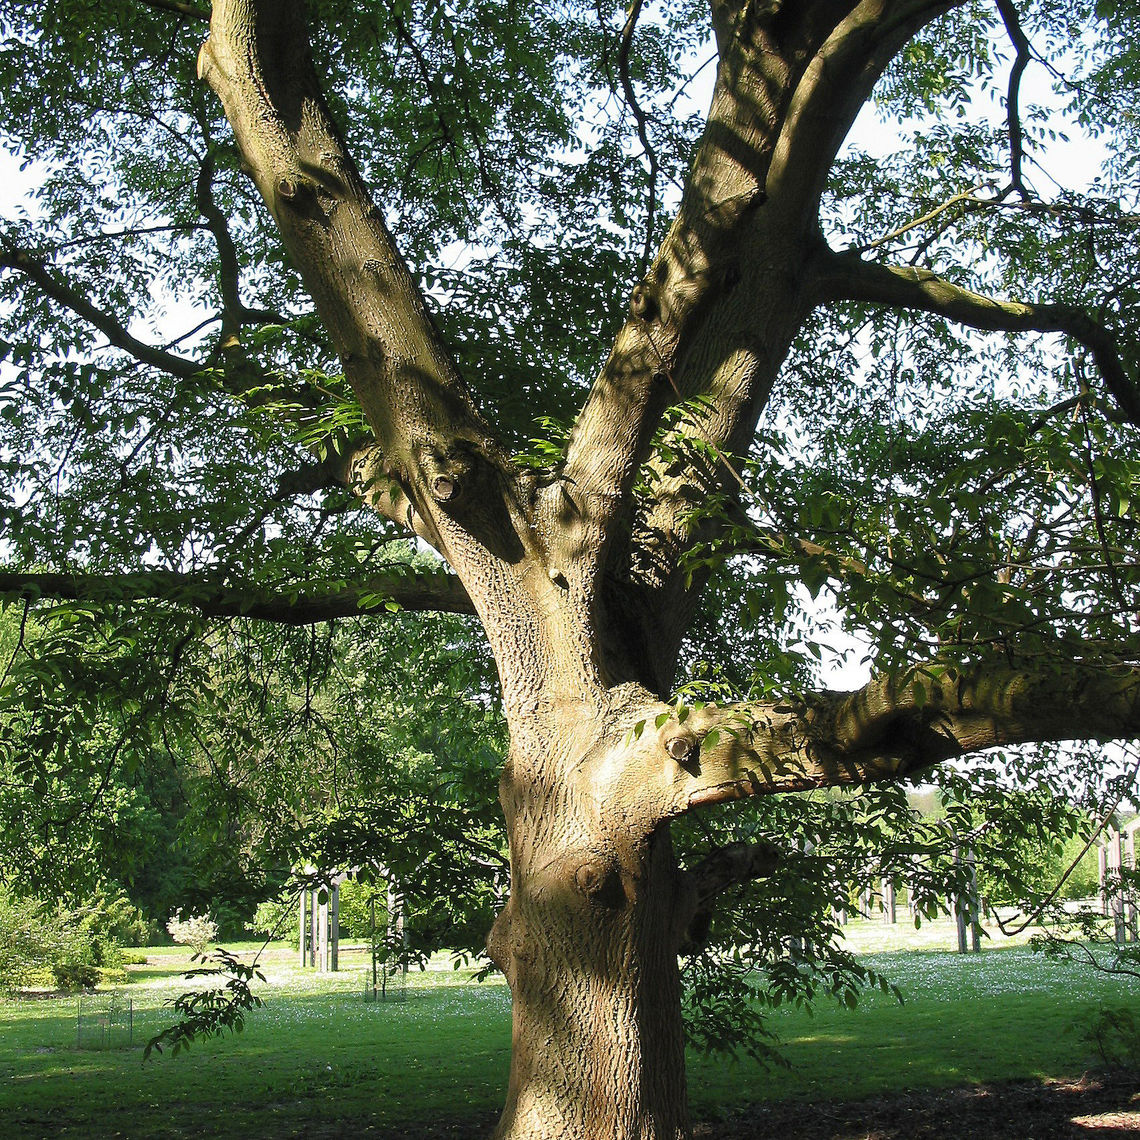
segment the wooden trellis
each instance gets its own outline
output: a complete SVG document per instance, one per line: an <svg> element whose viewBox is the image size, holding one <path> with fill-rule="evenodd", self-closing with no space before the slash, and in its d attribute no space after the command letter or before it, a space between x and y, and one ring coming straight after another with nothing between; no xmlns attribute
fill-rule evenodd
<svg viewBox="0 0 1140 1140"><path fill-rule="evenodd" d="M1140 827L1140 816L1124 824L1114 822L1106 833L1105 841L1099 845L1098 856L1101 908L1104 915L1112 918L1114 939L1119 944L1139 941L1136 891L1127 888L1121 873L1136 869L1136 837Z"/></svg>
<svg viewBox="0 0 1140 1140"><path fill-rule="evenodd" d="M350 872L334 872L299 893L299 955L302 968L315 968L320 972L336 972L339 968L339 897L341 884L350 877ZM306 868L306 876L315 875L315 868Z"/></svg>
<svg viewBox="0 0 1140 1140"><path fill-rule="evenodd" d="M303 872L311 884L299 893L299 959L302 968L314 968L319 972L338 972L340 956L340 889L342 884L357 874L360 868L318 874L316 867L306 867ZM404 937L404 919L403 896L396 882L381 868L376 868L375 875L387 881L388 928L402 941Z"/></svg>

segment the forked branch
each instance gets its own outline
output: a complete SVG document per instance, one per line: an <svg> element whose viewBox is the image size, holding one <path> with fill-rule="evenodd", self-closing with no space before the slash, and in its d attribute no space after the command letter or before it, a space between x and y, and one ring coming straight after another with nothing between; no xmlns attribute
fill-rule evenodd
<svg viewBox="0 0 1140 1140"><path fill-rule="evenodd" d="M57 304L73 313L104 335L111 346L125 352L134 359L181 379L187 379L200 372L201 366L194 361L144 342L133 336L117 317L93 304L81 287L67 280L57 269L30 252L4 243L0 248L0 268L15 271L34 284L39 291Z"/></svg>
<svg viewBox="0 0 1140 1140"><path fill-rule="evenodd" d="M926 269L894 266L864 261L854 254L833 254L821 276L821 299L862 301L937 314L970 327L987 331L1061 333L1087 348L1120 410L1133 424L1140 425L1140 387L1124 366L1116 336L1081 308L1063 304L1001 300L968 290Z"/></svg>
<svg viewBox="0 0 1140 1140"><path fill-rule="evenodd" d="M110 347L139 363L184 380L218 383L229 396L250 408L270 407L277 416L294 423L321 413L326 398L300 381L289 385L244 353L236 334L243 320L257 315L241 304L237 294L236 253L219 238L225 282L222 287L224 306L220 360L194 360L140 340L112 313L95 305L79 283L71 280L55 266L29 251L6 244L0 247L0 270L14 271L27 279L40 293L102 334ZM425 537L423 523L409 515L407 498L398 486L382 472L383 465L373 440L350 439L343 431L321 441L327 457L321 464L321 478L308 489L315 490L338 482L354 491L383 515ZM199 180L200 202L204 185ZM208 178L208 166L201 177ZM289 494L301 493L296 487Z"/></svg>

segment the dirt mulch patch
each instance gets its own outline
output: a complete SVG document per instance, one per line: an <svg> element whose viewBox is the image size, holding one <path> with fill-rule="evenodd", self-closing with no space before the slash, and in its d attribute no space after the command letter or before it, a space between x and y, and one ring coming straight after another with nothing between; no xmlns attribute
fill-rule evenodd
<svg viewBox="0 0 1140 1140"><path fill-rule="evenodd" d="M695 1127L695 1140L1096 1140L1128 1135L1140 1138L1140 1072L1090 1075L1067 1081L1014 1081L947 1090L893 1094L855 1102L823 1101L792 1101L755 1106L717 1122L699 1122ZM399 1129L365 1130L354 1134L374 1140L486 1140L494 1124L493 1117L482 1121L442 1122Z"/></svg>
<svg viewBox="0 0 1140 1140"><path fill-rule="evenodd" d="M939 1091L888 1095L857 1102L787 1102L753 1107L724 1122L697 1125L696 1140L954 1140L1071 1140L1140 1134L1140 1072L1091 1075L1068 1081L1016 1081Z"/></svg>

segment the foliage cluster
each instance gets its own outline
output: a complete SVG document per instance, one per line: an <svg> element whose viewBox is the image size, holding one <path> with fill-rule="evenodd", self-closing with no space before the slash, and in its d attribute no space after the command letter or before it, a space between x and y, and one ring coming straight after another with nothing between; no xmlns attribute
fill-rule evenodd
<svg viewBox="0 0 1140 1140"><path fill-rule="evenodd" d="M14 897L0 890L0 992L15 997L24 989L55 989L64 991L93 988L101 982L122 979L123 959L117 937L123 930L123 911L129 907L124 899L111 900L110 905L69 910L59 904L25 897Z"/></svg>
<svg viewBox="0 0 1140 1140"><path fill-rule="evenodd" d="M252 985L264 979L264 975L253 966L242 962L222 948L212 954L215 965L204 965L187 972L186 978L206 978L223 982L218 986L181 993L171 1001L177 1020L150 1039L144 1048L144 1061L154 1050L160 1053L168 1048L172 1057L187 1049L197 1040L244 1031L246 1013L263 1005L262 997L253 992ZM205 961L208 956L197 952L192 961Z"/></svg>
<svg viewBox="0 0 1140 1140"><path fill-rule="evenodd" d="M1094 1052L1101 1064L1108 1068L1123 1068L1134 1069L1140 1067L1140 1026L1131 1008L1126 1005L1102 1007L1087 1021L1077 1026L1078 1036L1085 1046Z"/></svg>

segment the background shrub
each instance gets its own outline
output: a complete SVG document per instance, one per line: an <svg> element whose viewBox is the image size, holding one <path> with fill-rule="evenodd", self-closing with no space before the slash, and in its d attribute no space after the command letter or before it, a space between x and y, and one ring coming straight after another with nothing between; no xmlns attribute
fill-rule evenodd
<svg viewBox="0 0 1140 1140"><path fill-rule="evenodd" d="M216 942L218 935L218 924L207 914L183 916L182 911L176 911L167 924L167 930L176 943L191 946L197 954L203 953L212 944Z"/></svg>
<svg viewBox="0 0 1140 1140"><path fill-rule="evenodd" d="M10 997L25 989L50 988L67 991L92 988L110 976L120 976L122 963L119 947L108 932L106 914L95 906L71 910L43 903L33 898L20 899L0 893L0 990Z"/></svg>

